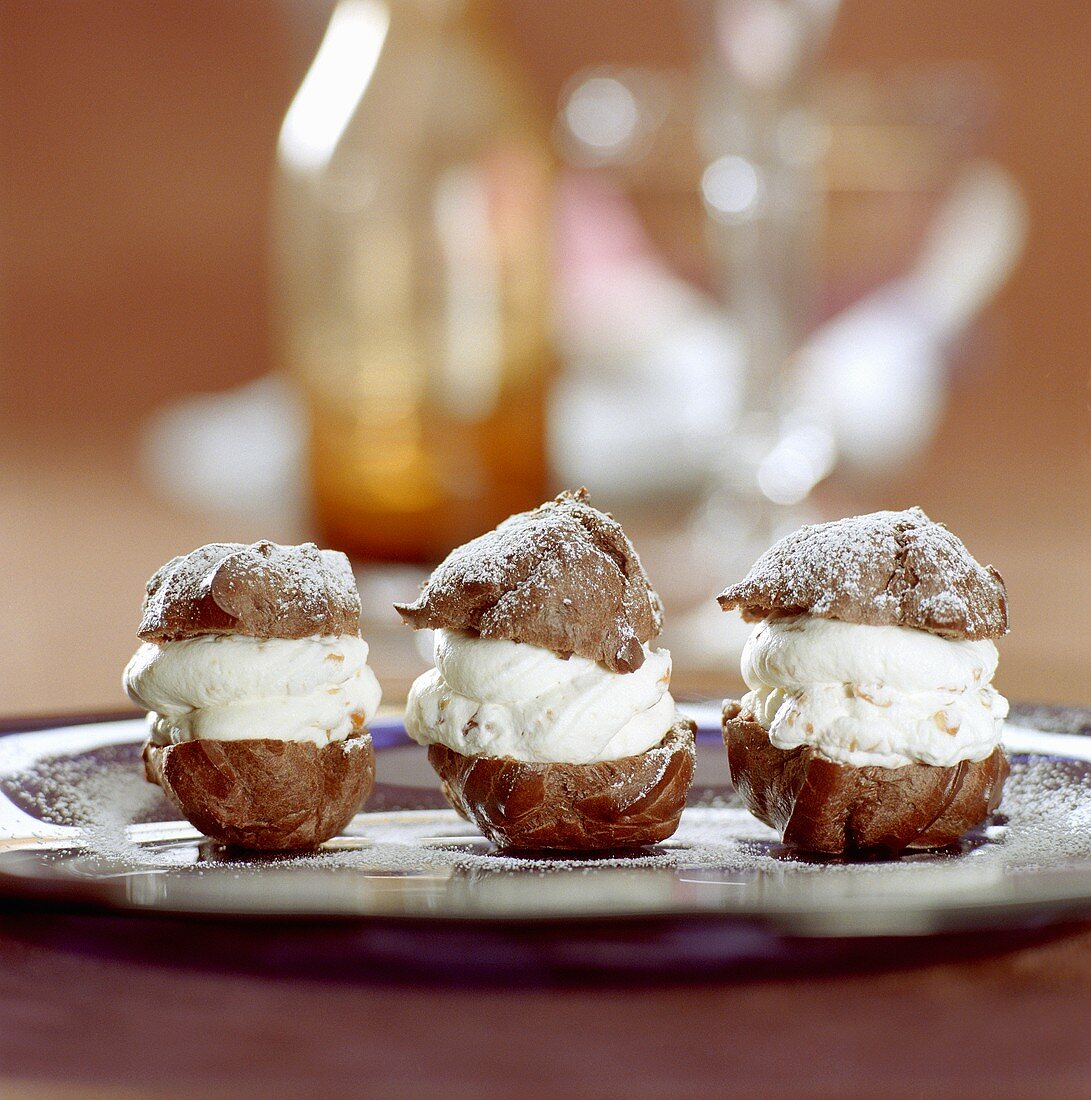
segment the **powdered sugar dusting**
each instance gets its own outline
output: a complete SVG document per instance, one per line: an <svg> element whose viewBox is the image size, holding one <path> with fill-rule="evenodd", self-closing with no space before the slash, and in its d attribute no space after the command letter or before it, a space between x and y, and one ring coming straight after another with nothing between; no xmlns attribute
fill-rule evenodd
<svg viewBox="0 0 1091 1100"><path fill-rule="evenodd" d="M209 544L165 564L148 582L139 634L144 640L167 641L206 633L235 632L260 636L300 637L316 634L356 633L360 611L359 596L347 556L337 551L321 550L313 543L285 547L265 540L249 545L234 543Z"/></svg>
<svg viewBox="0 0 1091 1100"><path fill-rule="evenodd" d="M637 803L644 799L662 783L669 767L681 745L690 757L696 756L691 743L688 744L680 738L670 736L643 753L644 765L641 773L645 782L637 792L630 791L628 781L631 777L619 775L613 786L618 790L626 790L627 801L631 804Z"/></svg>
<svg viewBox="0 0 1091 1100"><path fill-rule="evenodd" d="M83 830L81 842L84 849L127 864L144 858L126 835L130 826L176 816L159 789L144 779L136 746L125 744L108 746L85 754L47 759L26 771L4 779L2 793L22 810L50 825L74 826Z"/></svg>
<svg viewBox="0 0 1091 1100"><path fill-rule="evenodd" d="M904 511L883 511L801 528L778 542L758 559L743 581L724 590L718 600L725 609L740 607L747 618L760 619L774 613L806 614L858 623L908 626L948 636L995 639L1007 630L1006 594L1001 576L992 568L980 565L956 536L915 507Z"/></svg>
<svg viewBox="0 0 1091 1100"><path fill-rule="evenodd" d="M492 531L456 549L436 568L420 597L412 603L395 605L405 621L414 627L441 628L537 645L564 656L576 654L598 662L615 672L629 672L640 667L644 659L641 644L657 636L662 626L661 604L652 591L639 559L619 523L590 506L585 491L564 494L535 510L510 517Z"/></svg>

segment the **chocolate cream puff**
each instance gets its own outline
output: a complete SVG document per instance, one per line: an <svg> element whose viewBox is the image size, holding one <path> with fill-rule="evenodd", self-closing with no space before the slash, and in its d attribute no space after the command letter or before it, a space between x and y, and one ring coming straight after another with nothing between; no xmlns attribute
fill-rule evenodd
<svg viewBox="0 0 1091 1100"><path fill-rule="evenodd" d="M310 849L338 833L358 811L374 783L375 759L367 724L380 703L380 686L367 663L368 649L359 632L360 599L347 557L309 543L290 547L263 541L253 544L210 544L167 563L148 582L139 633L143 642L124 671L124 685L130 697L148 711L150 734L142 752L146 773L198 830L223 843L258 850Z"/></svg>
<svg viewBox="0 0 1091 1100"><path fill-rule="evenodd" d="M750 690L740 701L725 701L723 728L733 782L755 816L778 831L785 843L829 855L896 852L951 844L998 806L1009 765L1000 744L1008 703L990 684L998 663L994 640L1007 632L1006 590L997 570L979 565L956 536L915 508L899 512L887 511L801 528L767 550L741 582L717 597L723 609L739 608L745 620L759 620L743 651L742 674Z"/></svg>
<svg viewBox="0 0 1091 1100"><path fill-rule="evenodd" d="M453 551L432 575L416 602L395 606L405 622L415 628L433 628L436 668L419 677L409 693L406 732L424 746L453 806L500 848L528 850L618 849L666 840L677 828L694 768L694 725L677 714L670 692L670 652L651 647L663 624L661 605L625 532L613 518L592 508L583 489L506 520L496 529Z"/></svg>

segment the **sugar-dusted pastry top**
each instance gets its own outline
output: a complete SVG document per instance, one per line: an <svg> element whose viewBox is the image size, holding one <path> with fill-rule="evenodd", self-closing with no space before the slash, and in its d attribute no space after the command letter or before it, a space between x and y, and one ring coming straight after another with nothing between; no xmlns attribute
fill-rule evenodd
<svg viewBox="0 0 1091 1100"><path fill-rule="evenodd" d="M138 634L144 641L167 642L209 634L238 634L261 638L301 638L319 635L359 634L360 599L347 556L337 551L321 550L313 543L285 547L265 540L252 544L216 543L203 546L162 566L148 582Z"/></svg>
<svg viewBox="0 0 1091 1100"><path fill-rule="evenodd" d="M492 531L454 550L436 569L415 603L395 605L402 618L414 628L441 628L538 645L562 656L574 654L600 663L617 673L635 672L644 662L643 644L658 635L662 622L661 605L632 546L618 522L589 505L585 489L565 493L537 509L512 516Z"/></svg>
<svg viewBox="0 0 1091 1100"><path fill-rule="evenodd" d="M915 507L904 511L885 511L804 527L777 542L761 556L742 581L729 587L717 598L724 609L739 607L747 620L760 620L775 614L803 614L861 624L912 627L948 637L973 639L1001 637L1007 630L1007 601L1003 579L993 567L980 565L956 536Z"/></svg>

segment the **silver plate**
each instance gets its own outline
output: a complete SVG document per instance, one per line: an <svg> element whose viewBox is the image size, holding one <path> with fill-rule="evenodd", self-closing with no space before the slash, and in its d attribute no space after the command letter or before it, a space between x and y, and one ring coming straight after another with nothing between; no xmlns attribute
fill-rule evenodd
<svg viewBox="0 0 1091 1100"><path fill-rule="evenodd" d="M1014 766L998 816L954 848L877 862L818 860L791 852L740 806L729 783L725 754L712 707L693 707L701 723L697 773L691 799L676 837L652 849L579 858L517 858L498 853L448 808L421 748L408 742L397 719L374 723L379 782L367 808L344 833L312 856L235 856L197 835L142 778L138 754L145 727L140 720L88 723L0 736L0 895L40 904L196 918L366 919L431 927L550 925L669 918L707 922L755 922L782 937L910 936L1037 927L1091 916L1091 739L1076 731L1082 722L1055 710L1048 722L1028 711L1017 712L1005 738Z"/></svg>

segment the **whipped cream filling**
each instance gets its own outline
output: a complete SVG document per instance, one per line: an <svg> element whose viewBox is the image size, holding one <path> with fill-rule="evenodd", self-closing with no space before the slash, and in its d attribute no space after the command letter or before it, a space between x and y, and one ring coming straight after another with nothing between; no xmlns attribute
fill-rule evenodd
<svg viewBox="0 0 1091 1100"><path fill-rule="evenodd" d="M669 692L671 661L668 650L644 648L645 661L636 672L621 674L575 654L565 660L546 648L502 639L489 639L455 631L437 630L433 639L436 668L420 676L411 687L407 704L406 731L420 744L440 743L464 755L482 755L536 762L593 763L643 753L660 742L677 719L674 702Z"/></svg>
<svg viewBox="0 0 1091 1100"><path fill-rule="evenodd" d="M750 690L740 702L769 733L771 743L782 750L810 744L831 761L858 766L900 767L913 763L947 766L986 758L1000 742L1009 703L990 685L999 658L993 641L947 639L922 630L893 626L871 626L802 615L764 620L755 629L744 647L741 672Z"/></svg>
<svg viewBox="0 0 1091 1100"><path fill-rule="evenodd" d="M314 743L319 746L345 738L367 725L379 706L382 691L373 672L367 664L368 646L358 635L313 636L300 639L262 639L239 635L207 635L171 642L142 644L126 667L123 682L130 699L148 710L152 741L160 745L195 739L234 740L263 738Z"/></svg>

